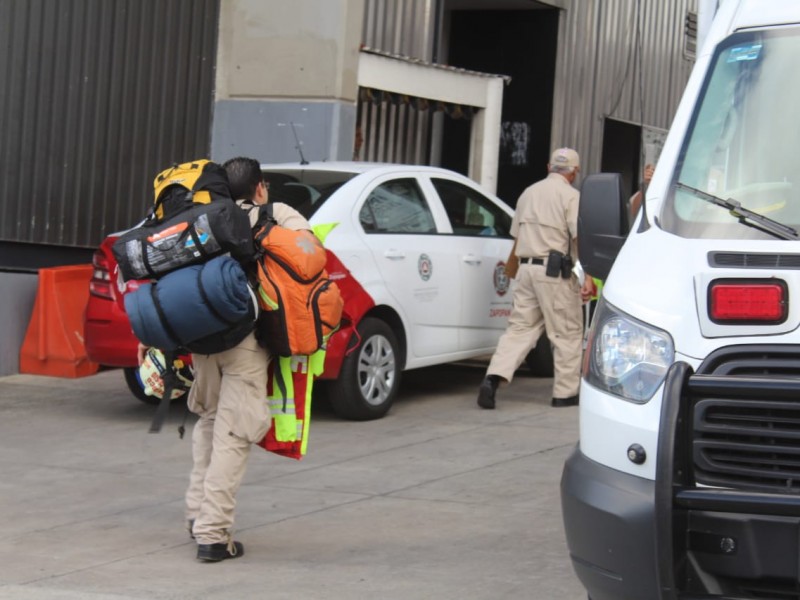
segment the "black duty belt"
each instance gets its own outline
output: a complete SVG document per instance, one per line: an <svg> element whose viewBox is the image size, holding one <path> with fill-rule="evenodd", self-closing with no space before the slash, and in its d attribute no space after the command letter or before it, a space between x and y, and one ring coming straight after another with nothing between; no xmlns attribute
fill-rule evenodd
<svg viewBox="0 0 800 600"><path fill-rule="evenodd" d="M520 256L519 261L521 264L525 264L544 265L544 261L543 259L528 257L521 257Z"/></svg>

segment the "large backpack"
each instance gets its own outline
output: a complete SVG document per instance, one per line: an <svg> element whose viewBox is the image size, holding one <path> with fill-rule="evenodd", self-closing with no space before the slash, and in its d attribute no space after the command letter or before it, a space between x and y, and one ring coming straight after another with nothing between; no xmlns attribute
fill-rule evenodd
<svg viewBox="0 0 800 600"><path fill-rule="evenodd" d="M204 262L227 252L242 264L251 261L255 253L249 219L231 197L227 175L223 167L206 159L202 159L170 167L158 174L154 181L155 203L150 213L141 224L120 236L111 248L124 279L157 279L179 268Z"/></svg>
<svg viewBox="0 0 800 600"><path fill-rule="evenodd" d="M325 266L328 258L320 240L310 231L285 228L278 225L272 214L272 205L268 203L262 209L256 229L257 296L262 310L256 325L256 334L259 342L273 354L278 356L309 355L324 347L328 339L339 327L343 308L343 298L337 285L329 279Z"/></svg>

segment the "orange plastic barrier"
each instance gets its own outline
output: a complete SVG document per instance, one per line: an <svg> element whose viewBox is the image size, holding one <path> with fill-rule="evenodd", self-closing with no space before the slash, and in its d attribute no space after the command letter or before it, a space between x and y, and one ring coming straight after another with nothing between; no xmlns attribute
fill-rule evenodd
<svg viewBox="0 0 800 600"><path fill-rule="evenodd" d="M92 273L92 265L77 265L40 269L37 294L32 315L20 353L20 373L76 378L93 374L98 371L100 365L89 360L86 353L83 335L83 316L89 295L89 283Z"/></svg>

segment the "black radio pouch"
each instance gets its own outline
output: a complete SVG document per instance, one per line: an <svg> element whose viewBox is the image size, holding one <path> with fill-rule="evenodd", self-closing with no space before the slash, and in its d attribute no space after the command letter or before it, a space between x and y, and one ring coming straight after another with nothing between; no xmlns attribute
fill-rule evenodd
<svg viewBox="0 0 800 600"><path fill-rule="evenodd" d="M572 259L570 255L562 255L561 272L560 274L563 279L570 279L573 266Z"/></svg>
<svg viewBox="0 0 800 600"><path fill-rule="evenodd" d="M568 279L571 277L571 273L573 266L571 256L555 251L550 251L547 259L545 275L549 277L560 277L564 279Z"/></svg>
<svg viewBox="0 0 800 600"><path fill-rule="evenodd" d="M549 277L560 277L562 270L562 260L563 256L560 252L554 251L550 251L546 263L546 269L545 274Z"/></svg>

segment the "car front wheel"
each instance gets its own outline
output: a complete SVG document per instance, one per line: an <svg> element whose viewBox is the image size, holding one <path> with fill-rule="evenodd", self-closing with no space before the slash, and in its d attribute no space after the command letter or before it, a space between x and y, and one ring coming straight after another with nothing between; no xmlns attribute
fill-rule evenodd
<svg viewBox="0 0 800 600"><path fill-rule="evenodd" d="M361 343L344 360L338 379L328 385L328 396L334 412L342 418L361 421L381 418L388 412L396 395L401 378L399 347L396 337L390 327L381 320L374 318L365 318L357 327Z"/></svg>

